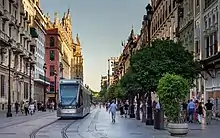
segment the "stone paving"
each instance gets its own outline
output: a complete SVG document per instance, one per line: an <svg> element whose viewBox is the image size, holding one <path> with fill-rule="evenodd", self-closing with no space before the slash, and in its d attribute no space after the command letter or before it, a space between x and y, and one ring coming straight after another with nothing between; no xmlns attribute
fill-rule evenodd
<svg viewBox="0 0 220 138"><path fill-rule="evenodd" d="M97 137L98 138L149 138L169 138L171 137L166 130L156 130L151 126L147 126L143 123L142 122L134 119L124 118L117 116L115 124L111 123L110 115L106 111L102 109L98 116L98 119L96 119L95 129L95 133ZM189 134L184 138L219 138L220 136L219 126L220 128L220 122L214 121L213 121L212 125L189 124Z"/></svg>
<svg viewBox="0 0 220 138"><path fill-rule="evenodd" d="M8 119L12 119L8 122L5 122L0 124L0 138L29 138L29 134L36 129L57 119L56 114L55 112L51 113L45 112L47 113L43 112L45 113L36 113L35 115L31 116L22 116L21 118L17 117L11 118L5 118ZM1 118L0 120L1 122Z"/></svg>
<svg viewBox="0 0 220 138"><path fill-rule="evenodd" d="M166 130L156 130L151 126L147 126L139 120L127 118L122 118L118 115L116 119L116 123L112 123L111 120L110 114L103 109L95 109L90 115L81 120L79 120L68 128L68 130L66 131L69 138L171 138ZM0 138L29 138L29 134L33 131L39 128L44 125L48 124L58 119L56 116L56 113L50 113L49 115L38 118L36 116L32 118L32 121L29 121L12 126L5 128L0 128ZM220 134L219 128L220 126L220 121L213 121L211 125L189 124L189 130L190 128L189 134L184 138L219 138ZM61 138L61 130L69 121L60 121L59 124L52 125L43 130L39 133L37 138Z"/></svg>

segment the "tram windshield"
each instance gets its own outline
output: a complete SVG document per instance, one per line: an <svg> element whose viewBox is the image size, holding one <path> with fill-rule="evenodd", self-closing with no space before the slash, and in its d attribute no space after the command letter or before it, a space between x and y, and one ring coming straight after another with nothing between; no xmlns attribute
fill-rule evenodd
<svg viewBox="0 0 220 138"><path fill-rule="evenodd" d="M60 96L61 104L63 105L72 106L70 105L75 105L77 100L76 101L78 92L79 85L77 84L61 84L60 87Z"/></svg>

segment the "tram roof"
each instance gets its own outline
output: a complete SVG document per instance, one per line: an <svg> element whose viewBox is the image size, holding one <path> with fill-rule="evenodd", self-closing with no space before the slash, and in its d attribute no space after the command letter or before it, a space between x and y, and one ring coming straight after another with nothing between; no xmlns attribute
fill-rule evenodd
<svg viewBox="0 0 220 138"><path fill-rule="evenodd" d="M59 81L60 84L65 83L73 83L82 84L83 85L82 81L78 79L63 79Z"/></svg>

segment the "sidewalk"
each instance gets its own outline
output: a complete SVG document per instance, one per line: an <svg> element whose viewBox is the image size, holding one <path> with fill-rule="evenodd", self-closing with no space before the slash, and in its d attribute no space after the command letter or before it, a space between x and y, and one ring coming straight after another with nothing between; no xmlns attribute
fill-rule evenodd
<svg viewBox="0 0 220 138"><path fill-rule="evenodd" d="M127 118L122 118L118 115L117 114L116 122L115 124L111 123L111 119L110 114L103 109L102 108L97 119L96 120L95 129L95 133L98 137L97 138L103 137L116 138L167 138L171 138L171 137L167 131L168 130L155 130L153 126L147 126L139 120ZM189 132L187 136L184 138L218 138L220 134L219 127L220 129L220 122L214 121L213 120L212 125L196 124L189 124Z"/></svg>

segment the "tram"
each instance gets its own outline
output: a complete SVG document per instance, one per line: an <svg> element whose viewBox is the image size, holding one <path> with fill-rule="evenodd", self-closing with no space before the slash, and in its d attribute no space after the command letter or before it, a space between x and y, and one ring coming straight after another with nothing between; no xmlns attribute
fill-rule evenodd
<svg viewBox="0 0 220 138"><path fill-rule="evenodd" d="M71 80L67 79L63 79L59 81L59 95L57 113L57 117L64 118L82 118L88 114L90 113L90 97L91 93L83 84L80 79L73 79Z"/></svg>

